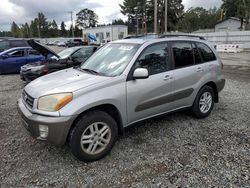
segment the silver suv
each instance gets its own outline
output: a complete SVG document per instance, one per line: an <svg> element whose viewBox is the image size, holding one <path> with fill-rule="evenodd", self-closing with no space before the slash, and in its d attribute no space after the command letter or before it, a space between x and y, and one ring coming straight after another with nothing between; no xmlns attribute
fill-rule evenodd
<svg viewBox="0 0 250 188"><path fill-rule="evenodd" d="M190 109L197 118L206 118L212 110L215 102L219 101L218 93L224 88L225 80L222 74L223 65L215 51L206 41L201 38L177 36L166 37L155 39L129 39L112 42L107 44L96 52L81 66L56 72L37 79L26 86L23 91L22 96L18 101L18 108L23 120L25 128L37 139L47 141L58 146L64 145L68 141L73 154L81 161L93 161L106 156L113 146L119 134L123 133L124 128L137 122L156 116L181 109Z"/></svg>

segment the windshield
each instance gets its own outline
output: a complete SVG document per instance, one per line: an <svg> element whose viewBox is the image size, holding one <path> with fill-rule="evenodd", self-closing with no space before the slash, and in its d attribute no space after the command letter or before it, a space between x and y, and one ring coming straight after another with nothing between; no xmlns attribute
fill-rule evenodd
<svg viewBox="0 0 250 188"><path fill-rule="evenodd" d="M111 76L117 76L121 74L125 69L128 64L136 52L140 45L136 44L107 44L101 48L95 53L82 65L81 64L81 69L90 70L100 74L100 75Z"/></svg>
<svg viewBox="0 0 250 188"><path fill-rule="evenodd" d="M58 56L62 59L68 58L75 50L75 48L68 48L58 53Z"/></svg>

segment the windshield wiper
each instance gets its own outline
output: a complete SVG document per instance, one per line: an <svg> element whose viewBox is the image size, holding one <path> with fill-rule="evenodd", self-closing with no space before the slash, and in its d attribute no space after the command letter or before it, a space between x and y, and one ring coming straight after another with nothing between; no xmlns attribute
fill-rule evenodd
<svg viewBox="0 0 250 188"><path fill-rule="evenodd" d="M92 74L100 75L100 73L91 69L82 68L84 69L80 68L80 70L91 73Z"/></svg>

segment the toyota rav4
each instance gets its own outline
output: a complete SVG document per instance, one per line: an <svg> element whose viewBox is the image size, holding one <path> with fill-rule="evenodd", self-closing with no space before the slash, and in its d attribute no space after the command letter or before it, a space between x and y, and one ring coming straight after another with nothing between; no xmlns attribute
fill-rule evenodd
<svg viewBox="0 0 250 188"><path fill-rule="evenodd" d="M225 80L222 74L223 65L214 48L201 37L187 36L175 36L167 35L156 39L128 39L108 43L95 53L81 66L67 69L41 77L27 85L24 89L21 97L18 101L18 108L23 120L24 127L37 139L47 141L58 146L62 146L68 141L74 156L83 161L93 161L101 158L108 154L118 137L127 126L146 119L181 109L190 109L196 118L206 118L212 110L215 103L219 102L219 92L224 88Z"/></svg>

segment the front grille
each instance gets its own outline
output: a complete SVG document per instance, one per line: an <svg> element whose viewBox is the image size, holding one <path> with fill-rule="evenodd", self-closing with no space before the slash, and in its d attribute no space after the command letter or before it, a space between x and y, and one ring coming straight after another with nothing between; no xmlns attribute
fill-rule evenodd
<svg viewBox="0 0 250 188"><path fill-rule="evenodd" d="M24 89L23 91L22 96L24 102L31 108L33 108L34 100L35 99L28 94L27 93Z"/></svg>

